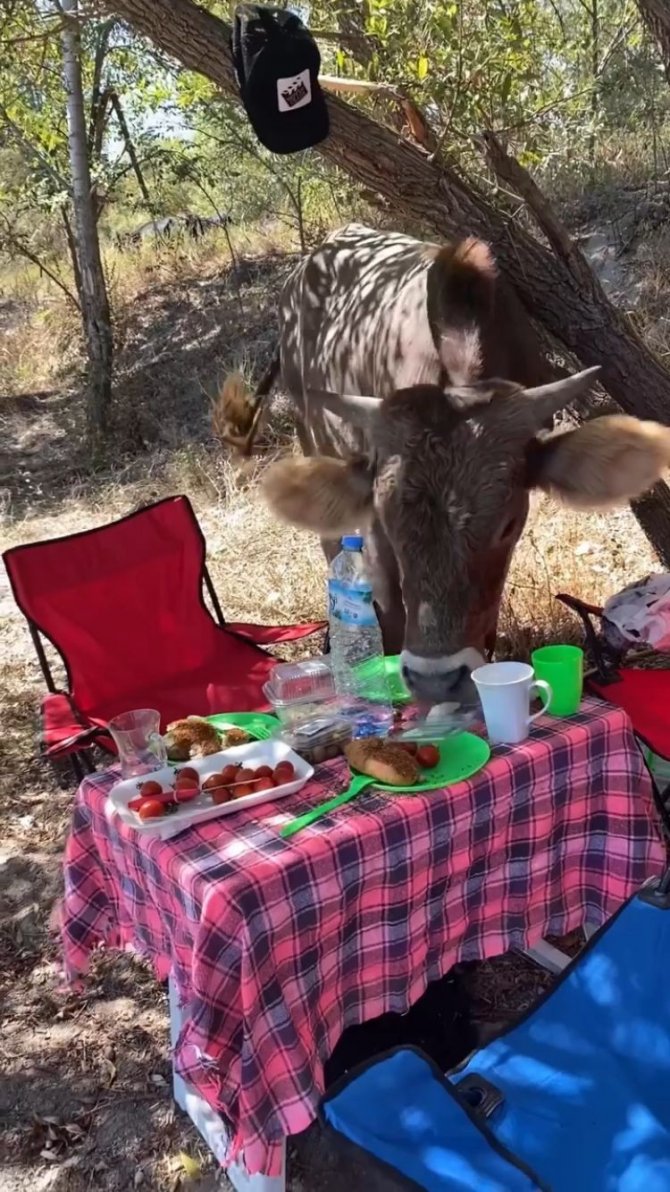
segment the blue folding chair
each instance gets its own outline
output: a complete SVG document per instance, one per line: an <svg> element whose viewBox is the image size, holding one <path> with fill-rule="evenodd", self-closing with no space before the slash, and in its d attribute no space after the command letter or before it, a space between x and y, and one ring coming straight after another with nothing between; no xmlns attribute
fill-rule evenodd
<svg viewBox="0 0 670 1192"><path fill-rule="evenodd" d="M647 886L602 927L558 979L553 988L521 1021L472 1056L458 1071L445 1077L420 1051L405 1047L381 1056L343 1078L325 1097L322 1112L327 1126L366 1152L371 1162L391 1170L404 1187L439 1192L512 1192L542 1189L551 1192L670 1192L670 870L659 882Z"/></svg>

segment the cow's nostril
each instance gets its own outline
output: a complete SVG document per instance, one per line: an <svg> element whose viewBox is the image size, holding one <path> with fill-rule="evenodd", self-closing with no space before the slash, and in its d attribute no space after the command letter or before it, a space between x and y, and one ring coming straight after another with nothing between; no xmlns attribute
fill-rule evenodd
<svg viewBox="0 0 670 1192"><path fill-rule="evenodd" d="M403 664L401 668L402 677L406 684L410 684L413 672L411 670L407 665Z"/></svg>
<svg viewBox="0 0 670 1192"><path fill-rule="evenodd" d="M452 691L459 687L462 682L469 676L469 669L465 665L461 665L443 676L444 685L448 691Z"/></svg>

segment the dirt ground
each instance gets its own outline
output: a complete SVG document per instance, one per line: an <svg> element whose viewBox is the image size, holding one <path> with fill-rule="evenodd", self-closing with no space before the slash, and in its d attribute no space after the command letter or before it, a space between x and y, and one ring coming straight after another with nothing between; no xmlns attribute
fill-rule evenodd
<svg viewBox="0 0 670 1192"><path fill-rule="evenodd" d="M171 1101L166 993L145 965L128 956L99 955L83 997L60 990L57 941L49 925L61 888L61 856L71 814L73 786L39 759L37 710L42 684L32 645L2 572L0 579L0 645L2 650L0 760L0 1192L68 1192L227 1187L192 1127ZM323 616L325 568L315 540L276 524L259 501L256 479L263 462L240 475L209 440L208 399L225 369L268 352L273 335L267 300L288 262L273 258L249 263L239 296L226 276L183 275L177 284L152 283L129 313L125 330L114 461L92 469L81 444L81 417L74 386L54 393L13 393L0 404L0 481L3 497L2 548L99 524L170 492L189 492L207 537L211 572L227 616L271 622ZM522 657L535 642L576 636L576 627L552 599L563 588L596 600L654 567L650 549L629 511L601 517L567 513L542 500L535 505L509 581L503 620L503 649ZM478 967L471 980L472 1015L489 1029L530 1005L548 979L522 958L504 957ZM363 1185L341 1159L337 1166L322 1141L313 1132L291 1144L290 1192L329 1192ZM265 441L269 450L289 443L280 403ZM177 361L184 372L175 384Z"/></svg>

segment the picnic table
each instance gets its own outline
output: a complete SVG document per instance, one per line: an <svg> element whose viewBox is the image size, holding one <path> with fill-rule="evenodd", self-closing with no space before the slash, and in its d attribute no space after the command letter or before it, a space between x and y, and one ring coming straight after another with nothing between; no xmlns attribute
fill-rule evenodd
<svg viewBox="0 0 670 1192"><path fill-rule="evenodd" d="M471 780L448 789L413 795L392 795L371 789L290 839L278 835L282 824L344 788L347 768L342 760L320 766L311 782L294 796L196 826L167 841L141 836L106 812L106 795L119 774L113 769L88 776L79 787L66 853L63 940L66 969L71 979L82 975L96 946L132 947L153 961L158 976L170 979L180 1010L174 1050L175 1080L224 1117L228 1127L218 1158L270 1178L257 1186L281 1188L285 1137L303 1130L315 1119L323 1089L323 1065L346 1027L389 1011L402 1012L455 963L531 948L546 935L562 936L581 926L598 927L647 879L661 871L665 859L648 773L626 714L599 702L588 700L571 720L540 719L523 745L496 747L489 765Z"/></svg>

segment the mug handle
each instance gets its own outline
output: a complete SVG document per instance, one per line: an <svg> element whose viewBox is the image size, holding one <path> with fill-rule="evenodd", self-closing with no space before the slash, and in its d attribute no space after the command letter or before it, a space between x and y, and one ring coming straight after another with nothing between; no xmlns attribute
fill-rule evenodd
<svg viewBox="0 0 670 1192"><path fill-rule="evenodd" d="M148 741L152 751L156 757L161 768L167 764L167 748L164 740L162 736L159 732L151 732L148 737Z"/></svg>
<svg viewBox="0 0 670 1192"><path fill-rule="evenodd" d="M551 686L545 680L533 680L530 686L531 697L535 693L539 694L540 698L544 698L543 707L536 713L529 716L528 721L529 724L536 720L546 712L549 706L553 694Z"/></svg>

